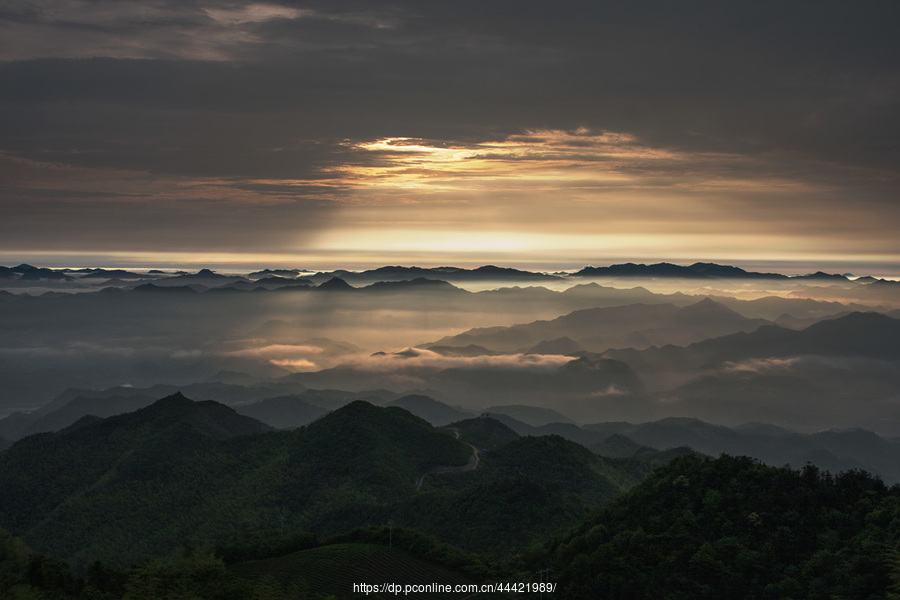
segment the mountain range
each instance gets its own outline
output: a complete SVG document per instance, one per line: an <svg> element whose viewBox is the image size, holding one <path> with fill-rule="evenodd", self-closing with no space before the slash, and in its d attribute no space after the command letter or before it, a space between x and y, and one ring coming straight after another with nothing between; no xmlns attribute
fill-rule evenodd
<svg viewBox="0 0 900 600"><path fill-rule="evenodd" d="M752 597L884 597L896 559L896 495L886 486L900 480L900 283L819 272L796 276L756 272L714 263L627 265L543 274L500 267L386 267L359 272L263 269L250 274L86 268L50 269L25 265L0 268L0 554L11 558L0 570L0 595L62 597L41 586L53 581L76 585L66 558L93 598L131 596L164 597L148 590L177 571L216 573L218 582L246 577L261 598L291 596L270 582L279 569L321 568L320 591L337 590L335 572L356 560L419 569L442 540L465 550L440 550L443 559L464 551L466 568L527 577L551 567L570 597L640 593L692 589L691 597L728 597L731 583L741 581ZM578 581L594 581L597 571L605 585L581 595ZM507 570L489 568L474 553L502 562ZM100 595L94 583L119 580ZM391 535L407 544L392 553Z"/></svg>
<svg viewBox="0 0 900 600"><path fill-rule="evenodd" d="M392 519L479 551L518 547L587 516L587 512L636 482L637 476L560 437L522 438L511 432L478 461L476 469L458 473L447 467L467 465L474 450L465 442L489 417L456 423L453 430L438 429L398 407L377 407L362 401L354 401L302 428L278 431L213 401L194 402L177 393L134 412L106 418L85 417L63 431L27 436L0 454L0 525L20 536L39 551L78 561L103 560L117 565L163 553L181 543L224 540L238 531L288 526L326 535ZM522 530L519 524L547 514L544 526ZM415 481L427 474L420 491Z"/></svg>
<svg viewBox="0 0 900 600"><path fill-rule="evenodd" d="M611 348L643 348L670 344L683 345L740 331L749 332L772 322L764 319L750 319L716 301L706 298L693 304L681 307L671 304L635 304L613 307L590 308L576 311L549 321L540 321L507 327L478 328L425 345L452 348L478 346L495 351L569 354L580 351L602 352Z"/></svg>

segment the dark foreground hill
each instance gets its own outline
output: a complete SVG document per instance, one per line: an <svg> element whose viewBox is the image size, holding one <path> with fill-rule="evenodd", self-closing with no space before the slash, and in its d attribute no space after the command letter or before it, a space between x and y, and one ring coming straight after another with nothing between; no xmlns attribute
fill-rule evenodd
<svg viewBox="0 0 900 600"><path fill-rule="evenodd" d="M690 456L675 460L570 533L563 534L530 557L534 568L551 568L558 583L557 598L583 598L885 598L900 571L896 550L900 534L900 491L858 470L833 476L809 467L799 471L764 466L752 459L724 456L715 460Z"/></svg>
<svg viewBox="0 0 900 600"><path fill-rule="evenodd" d="M380 409L363 402L352 403L308 427L292 431L261 433L271 428L215 402L195 403L177 394L134 413L103 419L85 418L64 431L27 437L0 454L0 525L23 537L34 549L62 557L123 563L166 552L179 544L213 541L238 531L277 526L291 526L336 531L365 523L370 508L412 495L416 478L437 465L465 464L472 449L401 409Z"/></svg>
<svg viewBox="0 0 900 600"><path fill-rule="evenodd" d="M474 447L456 438L464 428L442 430L398 407L377 407L362 401L351 402L303 428L272 432L268 426L211 401L194 403L179 393L133 413L106 418L87 417L65 430L26 437L0 454L0 526L21 537L37 551L89 565L95 559L121 565L164 554L183 544L215 543L239 533L264 529L301 530L324 536L395 520L397 526L410 526L479 552L509 552L585 518L591 511L637 481L636 477L563 438L521 438L506 429L507 442L476 458Z"/></svg>
<svg viewBox="0 0 900 600"><path fill-rule="evenodd" d="M900 491L858 470L833 476L809 466L800 471L765 466L751 459L724 455L717 459L687 455L662 466L646 480L586 518L575 528L562 527L552 539L506 555L505 564L451 547L405 528L383 526L356 530L321 543L309 535L271 529L212 549L189 550L122 570L94 562L81 579L72 576L65 562L32 553L1 529L0 598L214 598L220 600L285 600L289 598L356 598L365 595L353 589L353 583L466 584L470 582L552 582L553 597L580 599L605 598L653 599L660 598L738 599L785 598L895 598L900 565L896 549L900 540ZM537 445L559 459L568 453L564 445L551 439ZM432 597L465 598L493 597L467 593ZM375 593L371 597L397 597Z"/></svg>
<svg viewBox="0 0 900 600"><path fill-rule="evenodd" d="M493 579L490 568L477 556L464 553L409 530L398 529L393 531L358 530L327 544L265 559L245 561L229 565L229 571L246 581L266 585L271 589L287 591L291 598L305 598L317 594L340 598L351 597L392 598L412 594L404 586L432 586L426 597L451 600L461 600L465 598L506 598L500 594L473 594L469 587L488 578ZM401 589L388 591L370 589L354 594L354 584L359 591L360 582L400 583ZM465 586L465 590L454 591L455 586ZM381 534L388 534L392 540L385 540Z"/></svg>

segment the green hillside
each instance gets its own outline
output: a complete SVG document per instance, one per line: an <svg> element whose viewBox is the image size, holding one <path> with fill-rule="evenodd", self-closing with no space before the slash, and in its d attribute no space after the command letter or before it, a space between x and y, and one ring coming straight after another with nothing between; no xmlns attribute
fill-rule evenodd
<svg viewBox="0 0 900 600"><path fill-rule="evenodd" d="M884 598L900 573L897 549L900 538L900 489L887 487L879 480L857 470L833 476L810 466L801 471L765 466L751 459L723 456L715 460L689 456L676 459L571 532L561 535L530 556L533 566L551 567L558 582L557 597L564 598L796 598Z"/></svg>
<svg viewBox="0 0 900 600"><path fill-rule="evenodd" d="M523 549L533 540L550 535L561 528L572 526L587 516L595 508L617 496L638 480L581 446L557 436L519 438L481 454L479 467L474 471L433 475L426 478L421 493L395 509L394 517L405 524L437 536L443 540L477 552L506 553Z"/></svg>
<svg viewBox="0 0 900 600"><path fill-rule="evenodd" d="M405 585L434 583L447 585L472 584L476 581L448 568L412 555L406 550L373 543L339 543L293 553L270 559L244 562L231 565L229 569L241 577L255 581L274 581L278 589L292 592L300 595L314 593L346 597L353 595L354 583L381 584L385 582L400 583ZM471 595L467 593L428 593L429 598L457 599ZM382 598L397 597L393 592L385 593L368 593L369 598ZM356 598L365 595L357 592Z"/></svg>
<svg viewBox="0 0 900 600"><path fill-rule="evenodd" d="M383 409L357 401L302 429L249 435L267 427L214 402L194 403L182 396L171 396L135 413L104 419L86 419L65 431L25 438L0 455L0 523L39 551L87 563L99 559L119 565L168 552L179 544L221 540L237 532L270 527L288 527L332 533L367 524L381 513L379 507L414 495L416 477L437 465L466 464L472 449L402 409Z"/></svg>
<svg viewBox="0 0 900 600"><path fill-rule="evenodd" d="M483 416L455 422L449 426L451 430L458 433L460 440L484 450L496 448L519 438L519 434L498 420L488 416Z"/></svg>
<svg viewBox="0 0 900 600"><path fill-rule="evenodd" d="M394 520L397 526L414 528L472 551L498 553L523 550L530 543L581 521L593 510L637 482L632 465L620 466L558 436L521 438L494 419L475 419L442 430L398 407L377 407L359 400L346 405L305 427L279 432L214 402L193 402L178 393L135 412L105 419L85 418L64 431L27 437L0 454L0 524L39 552L87 565L96 560L123 566L154 556L163 556L182 545L218 544L253 531L308 532L322 537Z"/></svg>

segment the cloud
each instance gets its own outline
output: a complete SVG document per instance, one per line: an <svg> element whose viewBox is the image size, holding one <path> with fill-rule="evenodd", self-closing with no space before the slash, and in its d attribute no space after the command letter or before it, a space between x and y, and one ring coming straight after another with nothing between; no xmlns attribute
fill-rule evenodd
<svg viewBox="0 0 900 600"><path fill-rule="evenodd" d="M318 346L304 345L274 344L261 347L255 347L232 351L227 353L228 355L241 356L258 357L271 360L274 359L283 359L293 357L299 355L316 355L324 353L324 349Z"/></svg>
<svg viewBox="0 0 900 600"><path fill-rule="evenodd" d="M801 359L797 357L791 357L789 358L774 358L752 359L736 362L725 362L722 369L726 372L733 373L759 374L782 373L791 371L799 363Z"/></svg>
<svg viewBox="0 0 900 600"><path fill-rule="evenodd" d="M885 59L898 43L887 24L899 9L888 4L847 9L838 2L821 2L814 16L796 7L778 6L777 19L762 6L729 5L712 10L704 3L620 7L574 3L548 10L536 6L488 7L469 2L455 3L451 12L435 4L333 2L295 6L273 3L45 2L41 11L21 11L2 20L10 37L22 28L39 27L31 43L8 43L9 50L31 53L7 58L129 58L127 68L138 76L107 78L103 88L109 102L138 86L157 102L191 105L200 112L225 106L287 110L291 129L301 122L306 133L323 125L333 139L410 136L484 140L538 128L574 130L583 125L593 130L630 132L655 147L712 151L753 152L785 150L842 160L857 156L856 164L872 167L874 157L898 159L895 153L879 151L899 123L892 110L897 100L896 64ZM76 37L84 31L114 39L97 45ZM56 44L68 44L78 55L51 51ZM72 100L90 90L58 89ZM118 40L139 46L138 51L118 50ZM194 77L176 76L189 65ZM58 85L52 78L45 83L51 91ZM26 69L40 69L35 60Z"/></svg>
<svg viewBox="0 0 900 600"><path fill-rule="evenodd" d="M271 364L289 369L293 371L313 371L321 369L330 364L329 360L322 356L326 351L321 347L310 345L271 344L259 347L253 347L230 351L223 354L227 356L256 359L267 361Z"/></svg>
<svg viewBox="0 0 900 600"><path fill-rule="evenodd" d="M334 212L351 232L389 231L392 237L429 222L428 231L493 226L525 233L631 233L655 240L668 233L695 237L725 231L744 236L741 249L725 249L726 259L756 245L775 255L874 254L889 262L900 254L893 231L898 214L900 91L896 3L819 2L814 12L801 4L680 2L608 3L381 2L287 2L123 0L43 0L4 3L0 10L0 151L5 157L92 171L95 184L45 184L32 168L0 202L25 217L20 235L60 250L82 250L98 239L104 250L129 250L128 237L144 252L154 244L194 251L236 229L232 251L282 253L319 250L303 234L331 225L319 219ZM58 198L68 190L71 196L96 192L115 227L131 212L153 232L144 236L134 229L113 244L92 225L103 217L99 203L84 201L83 218ZM84 231L80 240L47 221L67 222ZM204 234L202 216L221 223ZM302 235L290 237L285 224L295 223ZM603 259L603 255L577 255L579 260Z"/></svg>
<svg viewBox="0 0 900 600"><path fill-rule="evenodd" d="M240 6L215 5L203 7L202 10L216 21L220 23L233 25L239 24L263 22L275 19L294 19L304 16L311 16L314 11L266 3L254 3Z"/></svg>
<svg viewBox="0 0 900 600"><path fill-rule="evenodd" d="M777 170L767 157L679 151L648 145L633 134L607 131L596 132L582 127L576 130L535 130L497 140L459 144L414 138L388 138L348 144L354 151L373 154L376 158L365 164L336 167L348 187L366 190L378 189L413 190L420 194L488 191L504 194L530 191L574 193L583 196L599 192L625 193L667 190L682 193L745 191L791 193L823 192L824 186Z"/></svg>
<svg viewBox="0 0 900 600"><path fill-rule="evenodd" d="M455 369L478 370L528 370L553 371L576 359L570 356L556 355L540 355L522 354L462 357L445 356L426 349L411 347L393 353L380 353L366 357L362 357L346 362L347 366L366 371L398 371L420 369L436 370Z"/></svg>
<svg viewBox="0 0 900 600"><path fill-rule="evenodd" d="M309 340L305 343L295 344L272 344L254 345L262 342L258 340L245 340L235 341L234 344L248 345L247 347L221 352L222 356L255 359L263 361L295 371L316 371L338 365L348 357L352 360L354 355L360 352L359 348L352 345L323 338L317 340Z"/></svg>
<svg viewBox="0 0 900 600"><path fill-rule="evenodd" d="M612 396L620 396L629 394L627 391L621 389L614 385L610 385L606 390L591 392L590 397L596 398L600 398Z"/></svg>
<svg viewBox="0 0 900 600"><path fill-rule="evenodd" d="M723 364L723 371L727 373L769 375L814 373L818 371L843 370L851 371L855 373L873 373L888 374L895 373L897 366L894 362L852 357L832 357L813 355L803 355L791 357L779 358L774 357L757 359L751 359L735 362L727 362Z"/></svg>
<svg viewBox="0 0 900 600"><path fill-rule="evenodd" d="M271 363L277 366L287 368L293 371L314 371L318 370L322 367L315 362L305 359L270 359Z"/></svg>
<svg viewBox="0 0 900 600"><path fill-rule="evenodd" d="M821 255L828 250L850 253L870 253L880 243L876 254L895 246L893 234L880 226L882 218L900 218L900 208L891 199L888 185L873 184L865 193L869 211L846 201L848 172L833 167L828 174L818 173L823 167L777 153L744 154L679 150L656 147L627 132L595 131L582 127L575 130L535 130L490 141L453 143L419 138L389 138L347 143L353 151L372 156L332 171L342 179L350 199L341 210L341 225L356 219L359 231L334 230L318 239L325 248L347 245L361 251L368 247L384 251L449 250L499 253L543 252L587 256L662 256L667 248L683 257L745 257L764 252Z"/></svg>
<svg viewBox="0 0 900 600"><path fill-rule="evenodd" d="M26 2L9 2L0 15L0 32L8 43L4 53L5 60L25 60L39 58L85 58L106 57L140 59L172 58L217 61L233 58L233 50L245 44L259 43L261 39L253 31L258 24L277 19L295 19L310 15L311 11L270 3L170 2L159 0L37 0Z"/></svg>

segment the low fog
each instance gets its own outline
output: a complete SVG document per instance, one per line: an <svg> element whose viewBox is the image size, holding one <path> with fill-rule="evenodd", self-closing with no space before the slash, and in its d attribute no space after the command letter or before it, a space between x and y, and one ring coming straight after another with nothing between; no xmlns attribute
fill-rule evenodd
<svg viewBox="0 0 900 600"><path fill-rule="evenodd" d="M414 391L471 414L502 404L549 408L576 422L643 421L682 415L731 426L749 422L769 422L803 432L854 426L900 435L900 420L891 416L900 400L898 337L892 337L900 304L900 283L820 274L808 277L746 280L541 274L497 269L442 271L394 267L366 272L304 273L286 270L220 274L206 270L194 273L5 268L0 295L0 415L49 409L74 398L98 396L113 388L123 397L143 394L151 400L153 386L194 387L209 399L246 404L279 396L332 390L322 408L366 394L386 402ZM229 396L211 385L230 386ZM876 315L878 322L856 315Z"/></svg>

